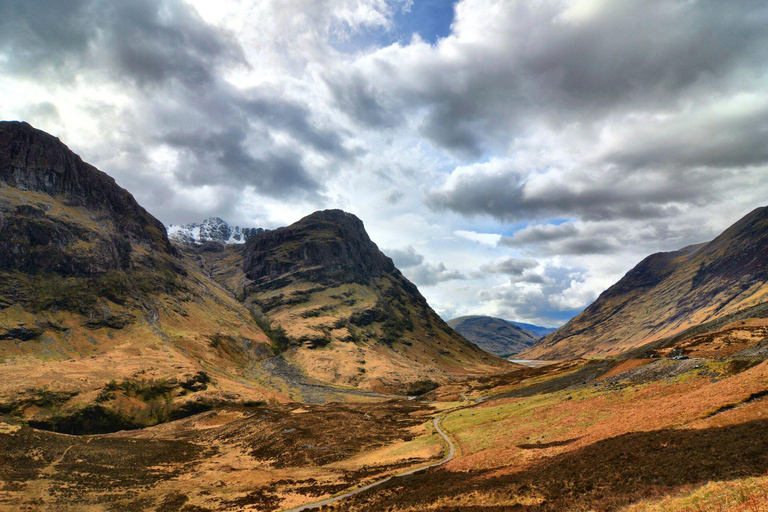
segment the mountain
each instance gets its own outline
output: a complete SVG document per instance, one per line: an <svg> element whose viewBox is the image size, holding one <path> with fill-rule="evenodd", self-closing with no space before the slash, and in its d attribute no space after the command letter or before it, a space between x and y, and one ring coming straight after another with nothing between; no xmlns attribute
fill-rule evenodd
<svg viewBox="0 0 768 512"><path fill-rule="evenodd" d="M202 245L207 242L215 242L223 244L244 244L248 238L256 234L263 232L264 228L243 228L239 226L231 226L222 219L218 217L211 217L201 222L182 225L178 225L172 224L165 227L170 240L181 243Z"/></svg>
<svg viewBox="0 0 768 512"><path fill-rule="evenodd" d="M539 339L557 330L556 328L550 328L527 323L517 322L510 322L532 334Z"/></svg>
<svg viewBox="0 0 768 512"><path fill-rule="evenodd" d="M586 310L535 346L523 352L520 357L551 359L612 355L672 336L705 323L738 315L743 322L753 310L758 317L763 316L761 305L768 300L768 211L766 207L754 210L725 231L711 242L687 247L678 251L651 255L631 270L617 283L604 292Z"/></svg>
<svg viewBox="0 0 768 512"><path fill-rule="evenodd" d="M493 354L505 357L515 354L535 344L541 338L516 324L503 319L486 316L465 316L447 321L448 325L470 341L482 349Z"/></svg>
<svg viewBox="0 0 768 512"><path fill-rule="evenodd" d="M207 276L172 245L163 226L110 177L85 162L54 137L20 122L0 122L0 374L0 413L5 412L55 428L67 422L69 431L100 431L167 420L226 395L235 400L259 400L276 395L255 383L246 386L250 366L273 355L271 342L254 321L249 311L221 286Z"/></svg>
<svg viewBox="0 0 768 512"><path fill-rule="evenodd" d="M0 374L0 413L67 433L103 432L149 425L225 403L259 402L272 398L320 403L372 395L364 389L416 394L453 379L511 367L450 331L415 288L373 244L359 219L340 211L319 212L276 231L240 230L248 243L171 243L165 228L110 177L84 161L56 138L20 122L0 122ZM194 235L230 241L236 230L215 219Z"/></svg>
<svg viewBox="0 0 768 512"><path fill-rule="evenodd" d="M410 283L370 239L360 219L340 210L327 210L314 213L289 226L258 234L250 238L243 250L244 285L241 298L263 321L280 330L279 346L291 360L312 377L322 381L377 390L406 391L412 383L425 380L443 382L464 376L482 373L505 364L455 333L429 306L416 287Z"/></svg>

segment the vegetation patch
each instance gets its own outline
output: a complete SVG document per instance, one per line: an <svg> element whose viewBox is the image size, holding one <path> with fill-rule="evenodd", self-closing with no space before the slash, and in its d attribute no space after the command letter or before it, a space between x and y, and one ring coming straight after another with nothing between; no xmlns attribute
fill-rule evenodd
<svg viewBox="0 0 768 512"><path fill-rule="evenodd" d="M420 396L425 394L433 390L438 388L440 384L434 381L427 379L426 379L413 382L408 385L406 393L410 396Z"/></svg>

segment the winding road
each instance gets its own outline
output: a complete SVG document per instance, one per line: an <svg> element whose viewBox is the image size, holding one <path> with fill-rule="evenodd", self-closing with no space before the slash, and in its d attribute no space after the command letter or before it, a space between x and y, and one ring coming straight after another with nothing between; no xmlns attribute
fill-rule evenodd
<svg viewBox="0 0 768 512"><path fill-rule="evenodd" d="M424 470L440 466L452 460L455 454L455 447L452 442L440 427L439 423L442 417L435 417L433 423L436 431L442 438L448 448L448 452L442 460L401 473L387 477L351 491L345 493L325 500L301 506L283 511L284 512L298 512L316 509L342 500L349 497L356 495L383 484L393 479L411 475Z"/></svg>

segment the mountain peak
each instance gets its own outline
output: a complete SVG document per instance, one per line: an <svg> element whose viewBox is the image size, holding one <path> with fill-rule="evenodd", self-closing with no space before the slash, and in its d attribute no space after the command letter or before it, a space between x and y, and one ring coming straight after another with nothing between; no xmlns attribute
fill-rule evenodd
<svg viewBox="0 0 768 512"><path fill-rule="evenodd" d="M354 282L365 283L372 279L396 271L392 260L383 254L369 237L362 221L353 214L336 209L315 212L286 227L263 233L249 240L247 257L243 267L249 279L267 281L292 273L293 279L303 272L309 272L316 278L337 282Z"/></svg>
<svg viewBox="0 0 768 512"><path fill-rule="evenodd" d="M194 245L199 245L208 242L215 242L223 244L243 244L252 236L264 232L264 228L245 228L238 226L232 226L221 218L216 216L212 216L199 223L180 225L171 224L166 226L167 233L170 239L176 242Z"/></svg>

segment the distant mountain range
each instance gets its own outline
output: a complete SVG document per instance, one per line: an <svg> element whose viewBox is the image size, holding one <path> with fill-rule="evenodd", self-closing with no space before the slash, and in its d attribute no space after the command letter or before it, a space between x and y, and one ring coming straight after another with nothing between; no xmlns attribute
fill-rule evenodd
<svg viewBox="0 0 768 512"><path fill-rule="evenodd" d="M221 218L217 217L211 217L201 222L190 224L178 225L173 224L165 226L170 240L183 243L194 244L202 244L208 242L215 242L223 244L244 244L251 236L266 231L262 228L243 228L239 226L231 226Z"/></svg>
<svg viewBox="0 0 768 512"><path fill-rule="evenodd" d="M448 325L477 346L490 353L504 357L515 354L535 344L543 336L555 330L554 329L528 324L513 322L498 318L487 316L465 316L447 321Z"/></svg>
<svg viewBox="0 0 768 512"><path fill-rule="evenodd" d="M691 329L691 335L726 326L729 318L748 325L750 318L762 319L768 315L764 306L768 300L768 210L764 207L753 211L734 224L711 242L690 246L674 252L653 254L642 261L618 282L600 295L598 299L579 315L521 355L528 358L553 359L614 355L649 344ZM730 351L729 346L736 346L737 336L732 333L730 337L724 336L722 346L715 352L722 354Z"/></svg>

